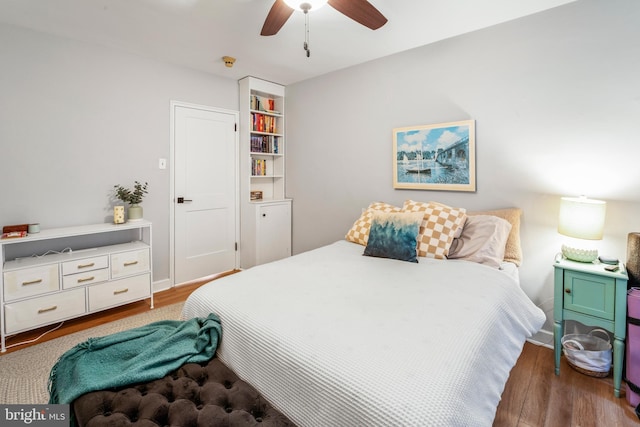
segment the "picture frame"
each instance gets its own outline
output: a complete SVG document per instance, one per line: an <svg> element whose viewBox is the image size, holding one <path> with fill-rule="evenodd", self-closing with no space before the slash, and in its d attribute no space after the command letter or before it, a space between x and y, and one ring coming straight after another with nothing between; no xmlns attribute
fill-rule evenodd
<svg viewBox="0 0 640 427"><path fill-rule="evenodd" d="M475 120L460 121L418 126L403 127L393 129L393 185L395 189L438 190L476 192L475 125Z"/></svg>

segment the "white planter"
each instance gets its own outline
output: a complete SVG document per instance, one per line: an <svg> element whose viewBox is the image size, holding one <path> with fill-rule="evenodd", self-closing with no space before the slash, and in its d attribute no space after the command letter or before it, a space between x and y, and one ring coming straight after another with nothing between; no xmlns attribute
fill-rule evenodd
<svg viewBox="0 0 640 427"><path fill-rule="evenodd" d="M137 221L142 219L143 217L143 208L139 205L131 205L128 210L128 221Z"/></svg>

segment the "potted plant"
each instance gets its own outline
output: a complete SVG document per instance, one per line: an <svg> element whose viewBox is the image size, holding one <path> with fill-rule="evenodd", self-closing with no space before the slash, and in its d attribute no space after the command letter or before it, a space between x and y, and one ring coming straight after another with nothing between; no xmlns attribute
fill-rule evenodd
<svg viewBox="0 0 640 427"><path fill-rule="evenodd" d="M146 182L143 184L138 181L134 182L133 190L124 187L120 185L114 185L116 198L125 203L129 203L128 216L128 221L133 221L142 219L143 210L140 204L147 193L148 183Z"/></svg>

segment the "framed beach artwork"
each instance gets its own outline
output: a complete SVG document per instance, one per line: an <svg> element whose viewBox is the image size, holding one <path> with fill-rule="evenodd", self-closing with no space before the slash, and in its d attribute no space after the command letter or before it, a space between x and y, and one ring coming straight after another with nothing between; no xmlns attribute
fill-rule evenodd
<svg viewBox="0 0 640 427"><path fill-rule="evenodd" d="M471 192L476 191L475 172L475 124L474 120L399 128L393 129L393 172L394 188L402 189L465 191Z"/></svg>

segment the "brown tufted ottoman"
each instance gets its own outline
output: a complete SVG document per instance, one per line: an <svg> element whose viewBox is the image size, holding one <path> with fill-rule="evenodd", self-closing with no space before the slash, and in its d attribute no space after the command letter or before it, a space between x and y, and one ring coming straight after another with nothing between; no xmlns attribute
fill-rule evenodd
<svg viewBox="0 0 640 427"><path fill-rule="evenodd" d="M100 426L121 427L127 426L152 427L163 426L179 427L250 426L296 426L273 407L251 386L238 378L238 376L215 357L205 364L187 364L161 379L147 383L134 385L118 389L90 392L76 399L73 403L73 410L79 427L96 427Z"/></svg>

